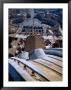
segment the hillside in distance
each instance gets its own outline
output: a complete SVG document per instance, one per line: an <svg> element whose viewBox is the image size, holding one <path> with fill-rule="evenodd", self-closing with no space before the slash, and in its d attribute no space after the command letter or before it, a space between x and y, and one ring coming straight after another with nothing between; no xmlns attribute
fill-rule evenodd
<svg viewBox="0 0 71 90"><path fill-rule="evenodd" d="M44 24L49 26L53 31L56 30L56 31L59 30L59 25L62 30L63 25L62 24L63 16L62 18L63 14L63 10L61 9L9 9L9 21L12 22L13 26L14 24L20 26L20 25L22 22L25 26L25 24L28 25L32 24L33 19L35 19L36 24L41 25L39 24L43 25ZM30 24L28 22L29 20Z"/></svg>

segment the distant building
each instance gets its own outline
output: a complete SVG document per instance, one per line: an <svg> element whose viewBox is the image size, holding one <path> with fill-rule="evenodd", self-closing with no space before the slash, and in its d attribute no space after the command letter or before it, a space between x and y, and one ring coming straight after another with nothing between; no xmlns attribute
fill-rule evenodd
<svg viewBox="0 0 71 90"><path fill-rule="evenodd" d="M32 36L28 36L25 43L25 51L32 53L34 49L40 48L44 48L44 40L41 35L30 35Z"/></svg>

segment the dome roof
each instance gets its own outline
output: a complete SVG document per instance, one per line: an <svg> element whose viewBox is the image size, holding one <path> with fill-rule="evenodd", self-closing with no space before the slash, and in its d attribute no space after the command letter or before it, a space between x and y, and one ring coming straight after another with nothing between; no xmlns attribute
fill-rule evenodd
<svg viewBox="0 0 71 90"><path fill-rule="evenodd" d="M26 20L23 22L23 26L33 26L33 19L29 18L31 19ZM37 19L34 19L34 26L37 26L42 27L42 26L41 22Z"/></svg>

